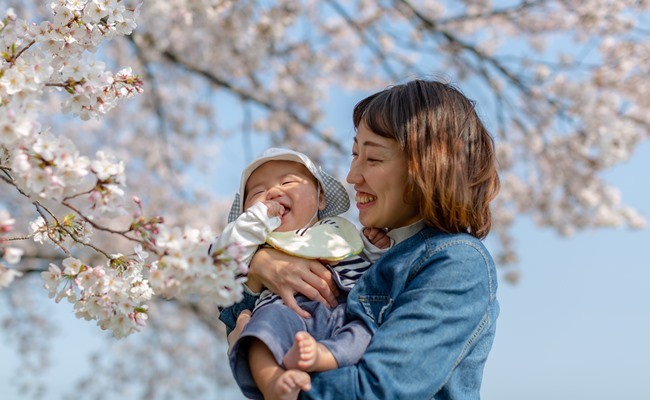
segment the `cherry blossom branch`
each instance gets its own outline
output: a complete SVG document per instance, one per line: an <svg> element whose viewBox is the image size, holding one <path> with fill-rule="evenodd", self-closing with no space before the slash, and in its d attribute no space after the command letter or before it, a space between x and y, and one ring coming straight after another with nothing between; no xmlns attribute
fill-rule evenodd
<svg viewBox="0 0 650 400"><path fill-rule="evenodd" d="M0 151L8 166L2 166L0 179L13 187L34 206L40 217L31 223L33 234L13 236L12 241L33 239L43 244L48 239L66 256L61 267L53 263L41 274L50 296L58 302L64 298L73 303L76 317L97 321L100 327L111 331L115 337L125 337L146 325L148 302L156 292L168 297L184 298L199 294L217 305L228 305L241 299L246 266L241 263L241 252L236 245L214 251L213 257L207 254L208 246L216 235L209 229L164 227L162 217L144 218L139 200L134 199L140 209L127 230L112 229L97 221L101 218L120 215L124 212L123 199L126 180L124 162L103 151L97 151L95 160L81 155L65 131L56 136L40 123L38 111L47 88L63 88L68 95L62 110L77 115L83 120L104 115L120 101L142 91L143 81L127 67L115 74L106 70L105 63L91 56L100 42L118 35L129 35L135 27L137 9L128 9L118 2L60 2L51 4L54 20L35 25L19 19L8 9L8 24L3 24L0 45L11 50L6 54L0 79L1 119ZM3 288L22 273L3 264L18 264L24 251L6 245L4 234L12 229L15 221L5 210L0 210L0 251L3 262L0 266L0 284ZM135 242L132 254L111 254L90 240L91 228ZM104 257L103 265L92 266L72 256L69 245L81 245ZM60 218L36 197L61 205L74 212ZM71 201L82 198L91 211L85 212ZM93 188L84 191L86 177L97 178ZM16 43L33 41L16 53ZM146 261L149 256L145 249L153 253L153 261Z"/></svg>
<svg viewBox="0 0 650 400"><path fill-rule="evenodd" d="M121 230L115 230L99 224L89 218L77 208L68 201L64 200L60 203L74 212L87 223L91 225L95 229L120 236L132 242L138 243L146 248L147 250L152 251L159 255L155 245L143 235L142 229L150 230L152 226L163 222L162 217L155 217L147 220L143 217L141 217L131 223L129 229ZM142 239L140 239L130 236L129 233L139 234Z"/></svg>
<svg viewBox="0 0 650 400"><path fill-rule="evenodd" d="M357 23L353 19L345 9L338 1L332 0L325 0L346 22L353 30L361 40L375 55L379 59L383 69L391 80L395 81L399 81L401 77L395 71L390 65L387 55L382 51L380 47L371 40L367 32L374 33L368 28L363 28Z"/></svg>
<svg viewBox="0 0 650 400"><path fill-rule="evenodd" d="M29 43L17 53L13 55L8 55L10 54L4 53L3 55L5 59L12 67L14 66L17 59L28 49L33 45L35 44L35 40L33 40Z"/></svg>
<svg viewBox="0 0 650 400"><path fill-rule="evenodd" d="M5 241L22 241L26 240L33 239L34 235L35 234L29 234L31 235L19 236L4 238L1 240Z"/></svg>
<svg viewBox="0 0 650 400"><path fill-rule="evenodd" d="M86 247L90 248L108 259L112 258L107 252L88 242L79 239L75 233L70 231L47 207L37 200L33 200L30 195L20 188L15 182L15 180L0 176L1 179L13 187L22 195L31 201L36 210L43 219L46 225L45 229L49 239L67 255L71 257L71 254L58 238L54 235L54 231L61 230L67 234L74 242ZM73 210L87 222L97 229L110 231L110 229L99 226L76 209L67 202L63 200L62 204ZM48 219L44 212L48 214L55 222L55 226L51 229L49 227ZM11 169L3 168L4 173L8 173ZM34 237L34 234L23 238L29 239ZM116 231L110 233L121 233Z"/></svg>
<svg viewBox="0 0 650 400"><path fill-rule="evenodd" d="M460 23L464 22L488 19L494 17L504 16L506 17L518 12L535 7L535 6L542 5L548 1L544 0L536 0L532 1L526 0L522 2L522 3L497 9L493 9L486 12L481 12L470 14L459 15L454 17L442 18L439 20L440 24L444 25L452 23Z"/></svg>
<svg viewBox="0 0 650 400"><path fill-rule="evenodd" d="M537 98L541 97L561 116L566 116L563 106L556 101L547 96L534 93L531 88L521 79L502 64L498 60L461 39L455 35L439 28L439 24L424 15L420 12L407 0L400 0L402 4L408 7L410 12L428 29L441 35L447 40L459 48L467 51L475 56L480 60L492 66L504 76L509 81L526 96L530 98Z"/></svg>
<svg viewBox="0 0 650 400"><path fill-rule="evenodd" d="M512 83L523 92L527 95L531 95L530 88L526 85L515 75L495 59L447 31L440 29L439 24L423 14L418 10L407 0L400 0L401 3L408 7L409 11L428 29L436 33L441 35L456 46L473 54L478 58L488 63L493 66L503 74Z"/></svg>
<svg viewBox="0 0 650 400"><path fill-rule="evenodd" d="M173 171L173 161L169 141L169 134L167 125L165 124L166 118L166 112L159 91L159 86L153 72L149 61L140 47L135 40L134 35L129 35L126 38L132 46L138 59L144 70L145 81L149 82L150 91L149 91L153 105L154 112L156 116L158 128L156 132L160 135L164 143L163 163L167 167L169 171Z"/></svg>
<svg viewBox="0 0 650 400"><path fill-rule="evenodd" d="M46 235L52 242L56 246L69 257L71 257L71 253L69 251L54 234L54 229L50 229L49 224L47 221L47 217L44 213L44 211L48 213L54 220L57 228L62 226L59 222L55 215L49 211L46 207L42 206L38 201L33 201L32 203L35 207L37 212L43 220L45 225L39 229L45 230Z"/></svg>
<svg viewBox="0 0 650 400"><path fill-rule="evenodd" d="M125 235L132 231L131 229L125 230L116 230L102 226L86 216L79 210L68 201L64 199L64 200L60 203L76 213L80 217L96 229L104 231L108 233L119 235L129 240L133 240L134 239Z"/></svg>
<svg viewBox="0 0 650 400"><path fill-rule="evenodd" d="M11 180L4 177L0 177L4 181L12 186L22 195L31 201L38 213L44 221L46 225L45 230L49 239L58 247L69 256L70 254L68 250L63 246L59 239L55 237L53 231L49 229L46 215L43 213L45 212L54 220L56 225L54 228L64 230L74 240L89 247L93 248L100 253L105 255L106 253L95 248L94 246L78 241L76 237L70 234L59 221L57 217L46 207L38 201L33 199L15 183L15 180L11 179ZM33 235L24 238L28 239L35 236Z"/></svg>
<svg viewBox="0 0 650 400"><path fill-rule="evenodd" d="M301 126L317 138L341 153L344 153L346 149L337 141L321 132L311 123L305 120L295 113L285 108L281 108L270 102L262 99L247 91L241 88L238 88L229 82L216 76L212 73L194 66L179 58L169 50L163 52L163 57L169 61L182 67L187 70L203 77L212 83L228 90L235 94L241 99L246 101L250 101L267 109L273 112L279 112L284 113Z"/></svg>

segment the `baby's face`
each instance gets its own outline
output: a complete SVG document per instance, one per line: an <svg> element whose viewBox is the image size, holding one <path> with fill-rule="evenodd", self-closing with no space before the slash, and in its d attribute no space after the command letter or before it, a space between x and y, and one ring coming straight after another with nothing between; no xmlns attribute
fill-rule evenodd
<svg viewBox="0 0 650 400"><path fill-rule="evenodd" d="M324 208L324 202L320 196L316 180L303 164L291 161L269 161L257 168L250 176L245 186L244 209L248 208L257 202L271 200L279 202L284 208L281 226L275 230L281 232L296 230L312 224L316 221L315 214L318 210Z"/></svg>

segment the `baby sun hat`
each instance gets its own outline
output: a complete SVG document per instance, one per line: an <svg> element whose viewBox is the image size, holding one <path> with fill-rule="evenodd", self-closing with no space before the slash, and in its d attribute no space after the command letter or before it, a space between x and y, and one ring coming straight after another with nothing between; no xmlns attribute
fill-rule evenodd
<svg viewBox="0 0 650 400"><path fill-rule="evenodd" d="M305 166L318 181L323 191L326 204L325 208L318 212L319 219L338 215L348 211L350 202L349 197L343 185L336 179L318 167L305 155L299 152L293 150L282 148L269 148L247 166L242 172L239 191L236 195L230 210L228 218L229 223L237 219L243 212L243 197L246 183L252 173L263 164L269 161L290 161L297 162Z"/></svg>

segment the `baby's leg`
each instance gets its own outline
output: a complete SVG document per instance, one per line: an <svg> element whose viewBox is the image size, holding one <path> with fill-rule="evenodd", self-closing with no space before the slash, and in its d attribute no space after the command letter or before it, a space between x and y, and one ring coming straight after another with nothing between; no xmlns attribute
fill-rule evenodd
<svg viewBox="0 0 650 400"><path fill-rule="evenodd" d="M264 396L265 400L296 400L301 390L307 390L311 389L311 382L309 374L303 371L295 370L285 370L277 364L273 355L266 345L259 340L254 340L250 345L248 358L251 373L257 386Z"/></svg>
<svg viewBox="0 0 650 400"><path fill-rule="evenodd" d="M283 359L283 363L287 369L298 369L303 371L314 372L325 371L338 368L338 363L328 348L319 343L307 332L301 331L296 334L294 343Z"/></svg>

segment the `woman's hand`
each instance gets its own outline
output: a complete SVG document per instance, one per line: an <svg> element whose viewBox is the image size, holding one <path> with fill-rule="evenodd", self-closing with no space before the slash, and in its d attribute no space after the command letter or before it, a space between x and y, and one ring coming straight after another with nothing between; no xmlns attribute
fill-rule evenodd
<svg viewBox="0 0 650 400"><path fill-rule="evenodd" d="M305 318L311 317L309 313L299 307L294 297L295 294L299 293L312 300L319 301L331 307L337 305L336 298L339 294L338 289L332 278L331 272L318 261L305 259L289 255L273 249L264 248L257 251L250 264L247 286L252 290L258 292L264 287L281 297L285 304L299 315Z"/></svg>

